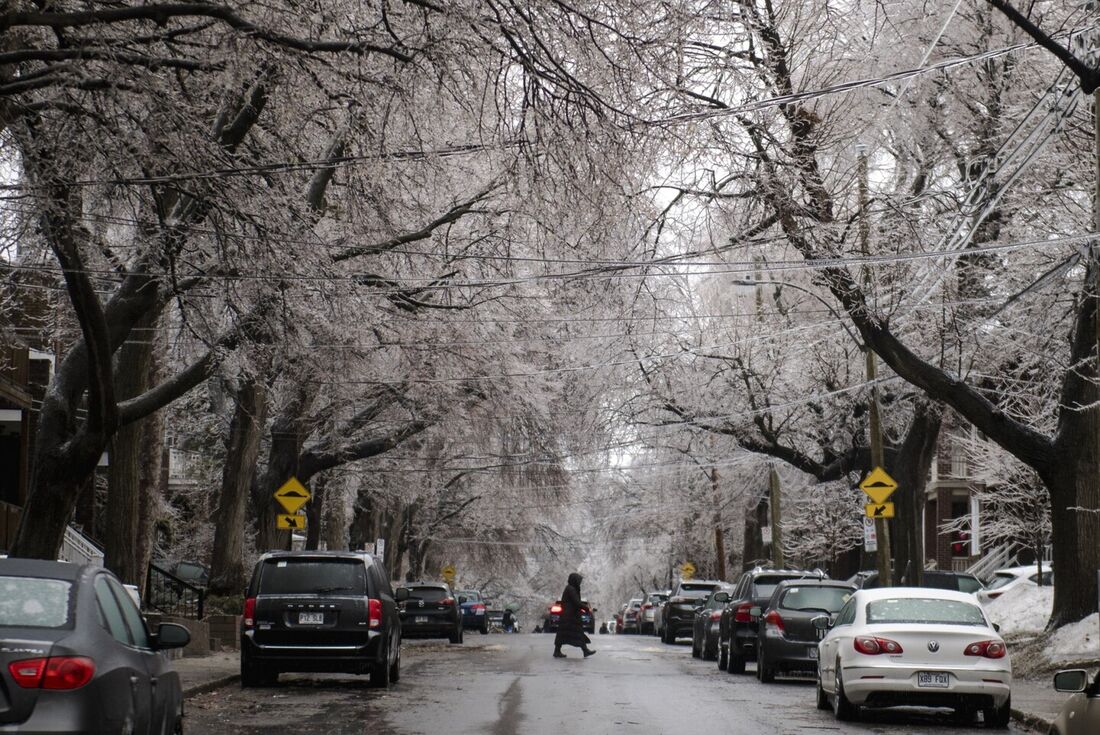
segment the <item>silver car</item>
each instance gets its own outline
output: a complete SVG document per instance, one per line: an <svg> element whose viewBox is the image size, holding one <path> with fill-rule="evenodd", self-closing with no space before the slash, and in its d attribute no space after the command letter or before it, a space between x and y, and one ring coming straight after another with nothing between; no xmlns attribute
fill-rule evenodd
<svg viewBox="0 0 1100 735"><path fill-rule="evenodd" d="M1100 673L1093 677L1083 669L1059 671L1054 678L1054 686L1057 691L1073 693L1054 722L1050 731L1051 735L1094 735L1100 731Z"/></svg>

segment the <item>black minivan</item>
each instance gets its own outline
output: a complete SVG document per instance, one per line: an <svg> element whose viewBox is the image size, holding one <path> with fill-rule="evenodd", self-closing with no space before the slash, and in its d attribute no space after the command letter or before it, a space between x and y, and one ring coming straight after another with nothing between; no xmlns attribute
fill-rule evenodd
<svg viewBox="0 0 1100 735"><path fill-rule="evenodd" d="M246 594L241 633L241 666L242 688L274 684L280 672L339 672L370 675L370 686L383 688L400 678L401 626L396 602L407 598L408 591L402 587L395 593L380 559L372 554L353 552L312 551L304 552L274 552L263 555L256 565Z"/></svg>

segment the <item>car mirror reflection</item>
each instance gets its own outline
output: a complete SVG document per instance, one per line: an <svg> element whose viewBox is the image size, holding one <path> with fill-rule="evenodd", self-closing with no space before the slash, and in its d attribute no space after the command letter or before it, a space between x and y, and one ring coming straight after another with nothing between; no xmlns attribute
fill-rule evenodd
<svg viewBox="0 0 1100 735"><path fill-rule="evenodd" d="M831 628L832 622L829 616L817 616L812 619L812 623L815 629L821 631L825 631Z"/></svg>
<svg viewBox="0 0 1100 735"><path fill-rule="evenodd" d="M1088 683L1088 674L1085 670L1079 669L1067 670L1058 672L1054 678L1054 687L1058 692L1075 693L1083 692L1087 687Z"/></svg>
<svg viewBox="0 0 1100 735"><path fill-rule="evenodd" d="M158 627L156 635L156 648L160 650L179 648L185 647L190 643L191 637L189 630L185 627L181 625L173 623L161 623Z"/></svg>

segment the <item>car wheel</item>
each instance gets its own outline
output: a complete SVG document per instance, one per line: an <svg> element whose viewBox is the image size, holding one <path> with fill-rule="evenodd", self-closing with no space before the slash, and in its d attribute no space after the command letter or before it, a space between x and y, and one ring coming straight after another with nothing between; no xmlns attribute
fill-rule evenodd
<svg viewBox="0 0 1100 735"><path fill-rule="evenodd" d="M695 636L693 634L692 643L692 658L701 658L701 652Z"/></svg>
<svg viewBox="0 0 1100 735"><path fill-rule="evenodd" d="M1001 707L986 708L982 710L983 714L983 720L986 727L998 729L1007 729L1011 719L1011 700L1009 697Z"/></svg>
<svg viewBox="0 0 1100 735"><path fill-rule="evenodd" d="M711 645L708 637L704 636L702 647L702 660L711 661L715 660L717 656L713 646Z"/></svg>
<svg viewBox="0 0 1100 735"><path fill-rule="evenodd" d="M372 665L369 674L369 686L372 688L387 688L390 684L391 665L389 659L391 642L387 641L385 648L382 653L381 661Z"/></svg>
<svg viewBox="0 0 1100 735"><path fill-rule="evenodd" d="M389 678L391 683L395 683L400 680L401 670L401 648L399 644L395 657L393 665L390 668Z"/></svg>
<svg viewBox="0 0 1100 735"><path fill-rule="evenodd" d="M729 648L729 658L727 670L730 674L744 674L746 671L746 658L738 652L732 641Z"/></svg>
<svg viewBox="0 0 1100 735"><path fill-rule="evenodd" d="M485 635L489 632L487 624L483 624L479 629L480 634Z"/></svg>
<svg viewBox="0 0 1100 735"><path fill-rule="evenodd" d="M763 648L758 652L757 667L757 675L760 682L768 684L775 682L775 669L767 665Z"/></svg>
<svg viewBox="0 0 1100 735"><path fill-rule="evenodd" d="M719 646L718 657L718 667L719 671L725 671L728 666L728 656L727 649L723 647Z"/></svg>
<svg viewBox="0 0 1100 735"><path fill-rule="evenodd" d="M830 702L827 694L823 688L821 677L820 666L819 668L816 683L816 706L818 710L830 710Z"/></svg>
<svg viewBox="0 0 1100 735"><path fill-rule="evenodd" d="M851 703L847 698L844 692L840 664L839 659L836 664L835 685L833 700L833 707L835 718L841 721L853 721L858 719L859 711L859 707Z"/></svg>
<svg viewBox="0 0 1100 735"><path fill-rule="evenodd" d="M449 644L462 644L463 640L462 633L461 629L452 632L449 636Z"/></svg>

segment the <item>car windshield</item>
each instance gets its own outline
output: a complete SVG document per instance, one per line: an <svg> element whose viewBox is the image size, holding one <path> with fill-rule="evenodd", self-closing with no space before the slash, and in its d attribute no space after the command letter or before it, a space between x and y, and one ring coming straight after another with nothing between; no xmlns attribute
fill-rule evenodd
<svg viewBox="0 0 1100 735"><path fill-rule="evenodd" d="M867 624L932 624L986 626L986 620L980 608L975 604L954 600L931 598L887 598L867 603Z"/></svg>
<svg viewBox="0 0 1100 735"><path fill-rule="evenodd" d="M72 583L61 580L26 577L0 576L0 627L66 628L70 626L70 598Z"/></svg>
<svg viewBox="0 0 1100 735"><path fill-rule="evenodd" d="M682 583L679 591L681 596L705 597L715 590L716 585L712 584L700 584Z"/></svg>
<svg viewBox="0 0 1100 735"><path fill-rule="evenodd" d="M481 596L479 592L472 590L465 591L460 591L456 593L461 597L465 597L468 603L481 602Z"/></svg>
<svg viewBox="0 0 1100 735"><path fill-rule="evenodd" d="M335 593L359 595L367 595L365 570L362 562L351 559L290 559L269 559L264 563L260 580L260 593L274 595L318 594L322 595Z"/></svg>
<svg viewBox="0 0 1100 735"><path fill-rule="evenodd" d="M780 602L780 607L789 610L838 612L852 595L852 591L846 588L836 587L791 587L784 594Z"/></svg>
<svg viewBox="0 0 1100 735"><path fill-rule="evenodd" d="M995 590L1003 587L1016 580L1017 576L1008 572L997 572L995 577L986 588L988 590Z"/></svg>
<svg viewBox="0 0 1100 735"><path fill-rule="evenodd" d="M436 587L409 587L409 595L410 599L415 599L427 601L437 601L442 600L448 597L447 590Z"/></svg>
<svg viewBox="0 0 1100 735"><path fill-rule="evenodd" d="M669 600L669 595L661 593L655 593L650 595L649 600L652 603L657 603Z"/></svg>

